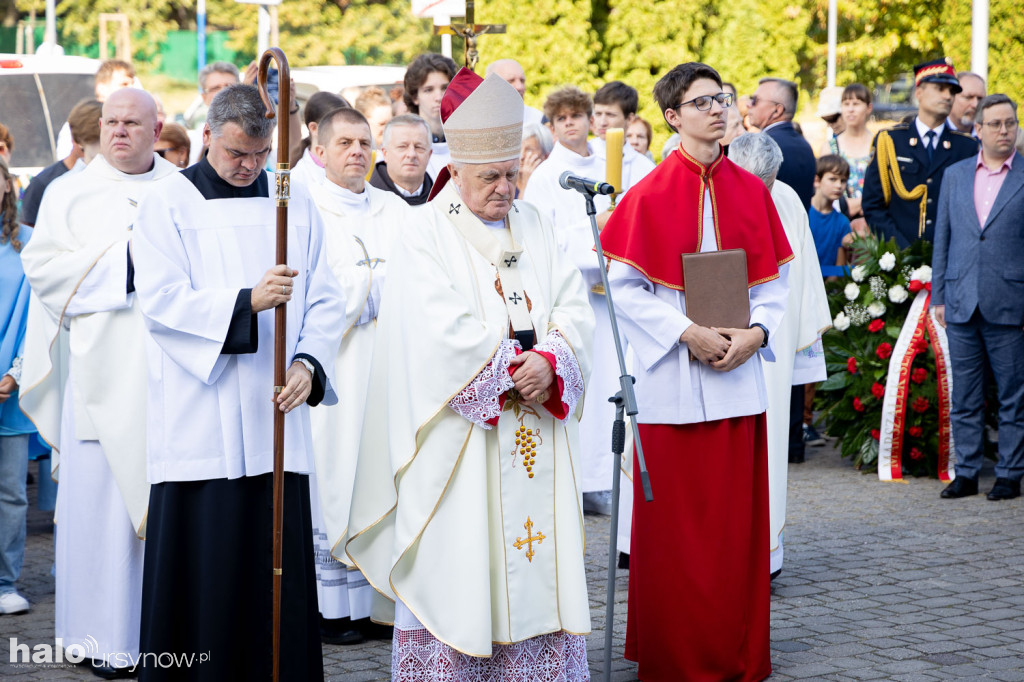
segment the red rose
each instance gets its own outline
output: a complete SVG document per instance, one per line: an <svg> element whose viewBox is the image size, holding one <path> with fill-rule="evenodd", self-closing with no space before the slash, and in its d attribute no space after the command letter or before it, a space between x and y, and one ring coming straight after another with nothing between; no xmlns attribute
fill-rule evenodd
<svg viewBox="0 0 1024 682"><path fill-rule="evenodd" d="M871 435L874 440L880 440L880 431L877 429L872 429L871 431Z"/></svg>
<svg viewBox="0 0 1024 682"><path fill-rule="evenodd" d="M928 373L926 369L920 367L914 369L911 374L910 378L914 383L919 384L923 383L926 379L928 377Z"/></svg>
<svg viewBox="0 0 1024 682"><path fill-rule="evenodd" d="M853 400L853 406L856 411L860 412L864 412L866 408L865 407L859 397L855 397Z"/></svg>
<svg viewBox="0 0 1024 682"><path fill-rule="evenodd" d="M884 342L878 345L876 350L876 354L880 359L885 360L889 358L892 354L892 346L888 342Z"/></svg>
<svg viewBox="0 0 1024 682"><path fill-rule="evenodd" d="M869 323L868 327L868 331L874 333L878 332L884 328L885 324L884 320L880 319L876 319Z"/></svg>
<svg viewBox="0 0 1024 682"><path fill-rule="evenodd" d="M872 384L871 390L872 394L878 399L884 398L885 392L885 386L877 382Z"/></svg>
<svg viewBox="0 0 1024 682"><path fill-rule="evenodd" d="M921 281L917 280L912 280L907 287L910 293L916 293L924 289L924 285Z"/></svg>
<svg viewBox="0 0 1024 682"><path fill-rule="evenodd" d="M928 399L923 397L919 397L912 403L912 408L915 412L922 413L926 412L930 408L930 403Z"/></svg>
<svg viewBox="0 0 1024 682"><path fill-rule="evenodd" d="M922 428L919 426L910 426L908 430L909 435L916 438L921 436L923 432Z"/></svg>
<svg viewBox="0 0 1024 682"><path fill-rule="evenodd" d="M857 361L855 357L850 357L847 364L848 370L851 374L857 373L858 369L858 365Z"/></svg>
<svg viewBox="0 0 1024 682"><path fill-rule="evenodd" d="M922 336L921 338L917 339L914 343L915 350L919 353L922 353L927 351L929 345L927 340Z"/></svg>
<svg viewBox="0 0 1024 682"><path fill-rule="evenodd" d="M923 459L925 455L922 451L915 447L911 448L910 455L911 459L917 461Z"/></svg>

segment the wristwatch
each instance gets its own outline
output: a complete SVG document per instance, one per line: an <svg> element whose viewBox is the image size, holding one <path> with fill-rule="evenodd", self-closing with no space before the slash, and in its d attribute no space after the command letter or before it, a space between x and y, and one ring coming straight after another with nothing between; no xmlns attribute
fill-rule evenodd
<svg viewBox="0 0 1024 682"><path fill-rule="evenodd" d="M297 362L302 364L309 372L311 377L315 377L316 374L314 366L309 360L305 358L300 357L294 359L293 362Z"/></svg>
<svg viewBox="0 0 1024 682"><path fill-rule="evenodd" d="M750 327L751 330L755 327L760 328L764 335L763 341L760 347L762 348L766 348L768 344L769 338L769 332L766 326L760 323L753 323Z"/></svg>

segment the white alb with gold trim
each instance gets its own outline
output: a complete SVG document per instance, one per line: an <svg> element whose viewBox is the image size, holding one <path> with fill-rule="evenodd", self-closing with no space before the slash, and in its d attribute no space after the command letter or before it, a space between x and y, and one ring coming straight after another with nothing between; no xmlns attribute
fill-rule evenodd
<svg viewBox="0 0 1024 682"><path fill-rule="evenodd" d="M534 414L509 401L495 429L485 429L454 412L448 403L485 369L509 331L509 312L495 285L496 268L467 242L446 215L455 209L467 211L445 188L412 230L405 231L401 247L393 254L379 322L365 426L355 485L347 552L383 597L375 603L375 619L391 622L396 598L439 640L470 656L491 656L493 643L509 643L560 630L586 634L590 624L583 556L584 534L579 485L578 422L580 407L562 423L541 408ZM558 248L553 230L531 205L517 201L509 216L512 242L523 250L517 267L539 343L556 328L572 348L585 378L589 371L588 356L594 321L580 274Z"/></svg>

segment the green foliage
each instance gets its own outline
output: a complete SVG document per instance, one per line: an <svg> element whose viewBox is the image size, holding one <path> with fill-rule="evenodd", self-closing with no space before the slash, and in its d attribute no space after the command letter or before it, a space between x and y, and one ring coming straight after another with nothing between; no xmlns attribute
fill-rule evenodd
<svg viewBox="0 0 1024 682"><path fill-rule="evenodd" d="M1019 66L1024 58L1024 15L1020 10L1020 3L1013 0L991 0L989 10L990 43L988 54L989 78L988 93L1005 93L1019 103L1024 95L1024 74ZM972 3L968 0L947 0L943 13L943 22L945 29L944 41L948 56L952 59L958 70L970 70L971 54L971 19Z"/></svg>

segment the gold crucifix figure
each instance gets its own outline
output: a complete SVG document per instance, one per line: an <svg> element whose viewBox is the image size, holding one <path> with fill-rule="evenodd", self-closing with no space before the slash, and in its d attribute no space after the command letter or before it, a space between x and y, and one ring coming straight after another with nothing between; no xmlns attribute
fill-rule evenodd
<svg viewBox="0 0 1024 682"><path fill-rule="evenodd" d="M506 24L475 24L474 0L466 0L466 8L465 23L455 23L445 26L434 26L434 35L457 35L464 39L464 64L473 72L479 60L479 54L477 48L477 37L486 33L497 34L506 32Z"/></svg>
<svg viewBox="0 0 1024 682"><path fill-rule="evenodd" d="M516 549L521 549L525 546L529 547L525 555L529 562L532 563L532 559L535 555L532 545L533 542L541 543L546 536L539 532L536 535L532 535L532 531L533 523L529 516L524 526L527 531L527 536L525 539L517 537L516 541L513 544Z"/></svg>

